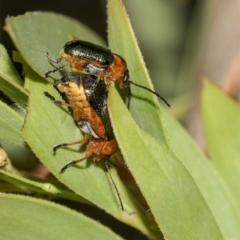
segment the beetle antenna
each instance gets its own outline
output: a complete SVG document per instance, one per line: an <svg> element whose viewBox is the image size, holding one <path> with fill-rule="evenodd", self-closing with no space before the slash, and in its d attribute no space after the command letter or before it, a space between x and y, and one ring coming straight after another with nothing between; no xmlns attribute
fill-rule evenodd
<svg viewBox="0 0 240 240"><path fill-rule="evenodd" d="M110 172L109 166L107 160L108 162L108 158L105 158L104 161L104 163L110 178L113 185L117 194L121 207L122 211L124 211L123 202L122 204L122 199L121 199L119 191L114 181Z"/></svg>
<svg viewBox="0 0 240 240"><path fill-rule="evenodd" d="M154 91L146 87L135 83L129 80L129 84L132 84L139 87L144 89L154 94L163 101L164 101L167 106L170 107L171 107L169 103L164 98ZM128 103L129 105L129 102Z"/></svg>

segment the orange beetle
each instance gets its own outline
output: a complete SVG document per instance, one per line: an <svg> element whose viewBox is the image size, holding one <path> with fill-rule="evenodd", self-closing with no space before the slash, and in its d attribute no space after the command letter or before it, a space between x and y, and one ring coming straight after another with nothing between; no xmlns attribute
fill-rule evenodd
<svg viewBox="0 0 240 240"><path fill-rule="evenodd" d="M74 119L81 130L84 134L84 138L78 141L69 143L62 143L54 146L53 150L56 154L56 150L62 147L78 144L84 144L88 143L86 151L85 157L80 159L71 161L67 163L61 168L59 172L62 173L69 167L86 159L92 157L95 162L103 161L118 196L122 210L124 210L121 198L117 188L110 173L108 162L109 157L118 150L118 145L115 139L112 128L107 107L107 101L108 93L106 90L106 83L101 79L97 82L97 76L93 75L80 74L80 75L73 73L68 73L55 82L56 85L59 91L65 93L68 102L58 101L46 91L44 94L57 105L66 106L72 109Z"/></svg>

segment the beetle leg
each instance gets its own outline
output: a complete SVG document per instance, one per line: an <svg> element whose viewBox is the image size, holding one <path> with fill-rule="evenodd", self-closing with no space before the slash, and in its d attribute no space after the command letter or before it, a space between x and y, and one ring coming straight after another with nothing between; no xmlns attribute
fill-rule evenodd
<svg viewBox="0 0 240 240"><path fill-rule="evenodd" d="M65 106L70 107L70 104L59 100L56 100L52 95L47 92L44 92L44 95L50 99L50 100L54 102L54 104L62 106Z"/></svg>
<svg viewBox="0 0 240 240"><path fill-rule="evenodd" d="M131 91L130 84L128 84L127 89L128 89L127 102L127 108L130 109L131 96L132 92Z"/></svg>
<svg viewBox="0 0 240 240"><path fill-rule="evenodd" d="M81 144L81 145L86 143L90 140L89 139L88 135L85 135L84 138L78 141L73 142L69 143L64 143L58 144L53 147L53 151L55 155L57 149L68 146L74 145Z"/></svg>
<svg viewBox="0 0 240 240"><path fill-rule="evenodd" d="M58 67L57 67L52 64L59 64L57 63L61 62L62 58L58 58L57 60L54 60L49 57L49 53L47 51L45 54L47 58L48 61L53 65L54 69L46 72L44 76L46 78L48 77L50 73L53 73L58 71L65 67L67 65L65 65Z"/></svg>
<svg viewBox="0 0 240 240"><path fill-rule="evenodd" d="M49 77L49 74L54 73L61 70L62 69L67 65L64 65L59 67L54 67L54 69L52 70L48 70L50 71L45 72L44 77L47 78Z"/></svg>
<svg viewBox="0 0 240 240"><path fill-rule="evenodd" d="M45 54L47 58L47 60L51 63L59 64L57 63L61 62L61 60L63 59L59 58L56 60L54 60L49 57L49 53L47 51Z"/></svg>
<svg viewBox="0 0 240 240"><path fill-rule="evenodd" d="M85 157L78 160L74 160L67 163L62 167L60 168L59 172L60 174L64 172L65 170L71 166L84 160L88 158L85 156Z"/></svg>
<svg viewBox="0 0 240 240"><path fill-rule="evenodd" d="M73 165L78 163L86 159L91 156L93 152L93 148L92 145L88 145L87 150L86 148L86 153L85 157L84 157L80 159L71 161L65 164L59 171L59 173L63 173L66 169ZM85 141L85 138L84 136L84 140L83 138L81 141L78 142Z"/></svg>

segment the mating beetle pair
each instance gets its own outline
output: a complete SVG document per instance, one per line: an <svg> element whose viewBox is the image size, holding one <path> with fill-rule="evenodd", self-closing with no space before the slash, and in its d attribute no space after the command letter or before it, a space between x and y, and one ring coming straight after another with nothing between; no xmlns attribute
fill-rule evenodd
<svg viewBox="0 0 240 240"><path fill-rule="evenodd" d="M53 70L46 72L45 77L48 77L49 74L60 70L67 65L69 65L73 68L79 71L84 71L87 73L92 74L98 76L98 80L103 77L108 85L111 81L115 81L119 84L120 88L128 88L128 101L127 106L130 107L130 103L131 93L130 84L137 86L146 90L154 94L159 98L164 101L167 106L170 107L169 103L161 96L157 93L150 89L144 86L135 83L129 79L129 70L127 69L127 65L124 59L120 56L103 47L85 41L79 40L74 40L65 44L63 48L60 53L60 57L55 61L50 58L49 57L47 52L46 54L49 62L57 64L63 60L67 60L67 64L57 67Z"/></svg>
<svg viewBox="0 0 240 240"><path fill-rule="evenodd" d="M121 198L118 190L112 178L107 161L111 155L115 153L119 148L114 136L107 108L108 86L112 81L116 81L121 88L127 87L129 91L128 102L128 108L130 105L130 99L131 95L130 84L135 85L148 91L160 98L169 106L170 106L165 99L155 92L148 88L137 84L129 80L129 73L125 60L120 56L111 52L110 50L91 43L79 40L74 40L65 44L60 53L60 57L55 61L50 58L47 52L47 58L50 63L57 64L63 60L67 60L67 64L46 72L45 77L49 77L49 74L60 70L68 65L77 70L86 72L88 74L80 74L70 73L66 74L57 81L55 83L59 91L65 93L69 103L55 100L48 92L44 94L56 104L66 106L72 109L74 118L81 130L85 135L83 139L79 141L71 143L64 143L56 145L53 149L54 153L58 148L75 144L81 144L88 143L85 157L81 159L68 162L60 169L60 173L64 172L68 167L80 162L89 157L93 157L94 161L104 161L105 165L118 196L122 210L124 210Z"/></svg>

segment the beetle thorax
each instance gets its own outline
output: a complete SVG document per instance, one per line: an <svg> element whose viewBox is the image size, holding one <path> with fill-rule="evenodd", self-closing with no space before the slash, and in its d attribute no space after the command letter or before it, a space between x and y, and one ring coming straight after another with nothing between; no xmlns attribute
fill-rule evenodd
<svg viewBox="0 0 240 240"><path fill-rule="evenodd" d="M115 54L114 55L114 60L111 66L104 72L106 77L107 82L108 81L113 81L111 80L117 81L120 86L121 87L125 87L125 85L123 77L125 72L126 72L127 68L126 62L119 56Z"/></svg>

